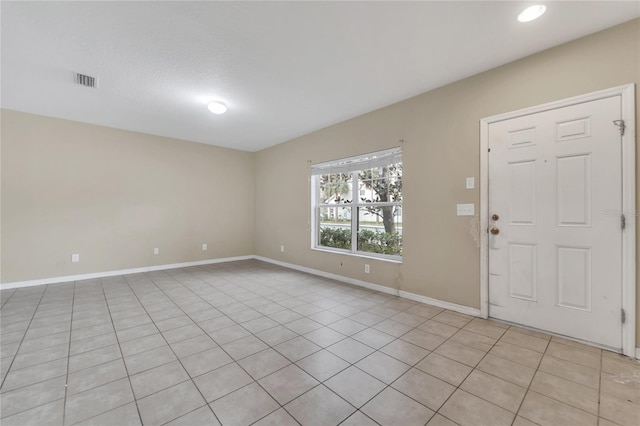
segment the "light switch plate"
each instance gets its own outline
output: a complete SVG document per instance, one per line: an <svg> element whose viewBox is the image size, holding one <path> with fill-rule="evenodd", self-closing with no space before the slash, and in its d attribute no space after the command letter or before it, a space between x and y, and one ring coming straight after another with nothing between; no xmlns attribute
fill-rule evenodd
<svg viewBox="0 0 640 426"><path fill-rule="evenodd" d="M474 211L474 204L457 204L457 216L474 216L475 212Z"/></svg>
<svg viewBox="0 0 640 426"><path fill-rule="evenodd" d="M475 187L475 178L473 177L467 177L466 180L466 189L474 189Z"/></svg>

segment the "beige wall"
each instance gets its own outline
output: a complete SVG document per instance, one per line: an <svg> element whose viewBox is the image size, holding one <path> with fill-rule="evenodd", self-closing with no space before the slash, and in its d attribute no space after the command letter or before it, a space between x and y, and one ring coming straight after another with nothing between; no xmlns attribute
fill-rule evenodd
<svg viewBox="0 0 640 426"><path fill-rule="evenodd" d="M640 83L640 19L630 22L449 85L260 152L256 160L256 254L267 257L386 286L399 283L402 290L479 309L480 292L479 251L471 218L455 216L456 203L479 203L479 189L465 190L464 186L467 175L479 178L479 122L481 118L547 102L629 83ZM380 261L310 250L310 224L309 161L316 163L396 146L399 139L404 139L404 259L401 265ZM364 263L371 263L371 274L364 274ZM281 243L287 248L283 254L279 250Z"/></svg>
<svg viewBox="0 0 640 426"><path fill-rule="evenodd" d="M456 203L479 203L479 191L463 189L466 176L479 177L479 122L481 118L572 96L629 83L640 83L640 20L636 20L455 83L257 153L247 153L159 137L3 110L1 141L1 283L251 254L263 256L386 286L399 286L402 290L471 307L479 308L479 251L473 219L455 216ZM310 250L310 206L309 161L316 163L396 146L404 138L404 199L405 255L402 264L320 252ZM71 264L70 253L81 253L81 263ZM364 274L364 262L371 264L371 274ZM200 251L201 243L209 243L209 252ZM160 247L161 255L153 256L152 247Z"/></svg>
<svg viewBox="0 0 640 426"><path fill-rule="evenodd" d="M2 283L208 259L254 254L254 154L138 133L10 111L2 109L1 150L2 211L1 215ZM80 263L70 263L72 253L80 253ZM201 251L201 243L208 243L208 251ZM160 255L153 255L153 247L160 247Z"/></svg>

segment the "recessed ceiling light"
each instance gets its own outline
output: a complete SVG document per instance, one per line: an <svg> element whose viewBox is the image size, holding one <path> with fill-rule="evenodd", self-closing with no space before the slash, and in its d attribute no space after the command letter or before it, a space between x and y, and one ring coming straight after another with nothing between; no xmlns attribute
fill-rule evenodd
<svg viewBox="0 0 640 426"><path fill-rule="evenodd" d="M518 16L518 21L523 22L529 22L534 20L538 18L544 14L546 10L546 6L542 5L535 5L527 8L521 12Z"/></svg>
<svg viewBox="0 0 640 426"><path fill-rule="evenodd" d="M208 103L208 108L212 113L217 114L222 114L226 112L227 108L225 104L221 102L216 101Z"/></svg>

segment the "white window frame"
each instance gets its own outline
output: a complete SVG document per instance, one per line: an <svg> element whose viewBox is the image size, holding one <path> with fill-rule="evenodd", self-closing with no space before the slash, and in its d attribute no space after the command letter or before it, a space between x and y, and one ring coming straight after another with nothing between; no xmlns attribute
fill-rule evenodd
<svg viewBox="0 0 640 426"><path fill-rule="evenodd" d="M396 202L375 202L365 203L360 200L360 183L358 173L362 170L394 163L402 163L402 152L400 148L394 148L386 150L375 152L358 156L312 165L310 181L311 189L311 248L315 250L384 260L398 263L402 263L402 256L367 252L358 250L358 228L360 208L372 207L395 206L402 209L403 205L402 201ZM324 246L319 245L320 235L320 208L340 208L347 207L351 209L351 250ZM351 202L342 204L329 204L319 203L320 195L320 175L343 173L351 175Z"/></svg>

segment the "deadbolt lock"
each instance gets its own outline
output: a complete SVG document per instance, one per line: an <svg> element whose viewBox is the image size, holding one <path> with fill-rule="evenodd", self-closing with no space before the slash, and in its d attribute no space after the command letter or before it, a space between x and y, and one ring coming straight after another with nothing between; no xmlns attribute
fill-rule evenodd
<svg viewBox="0 0 640 426"><path fill-rule="evenodd" d="M491 218L493 218L491 219L495 221L499 220L499 215L497 214L493 214Z"/></svg>
<svg viewBox="0 0 640 426"><path fill-rule="evenodd" d="M500 230L498 229L500 228L495 227L491 228L490 233L491 231L491 234L495 235L499 234Z"/></svg>

